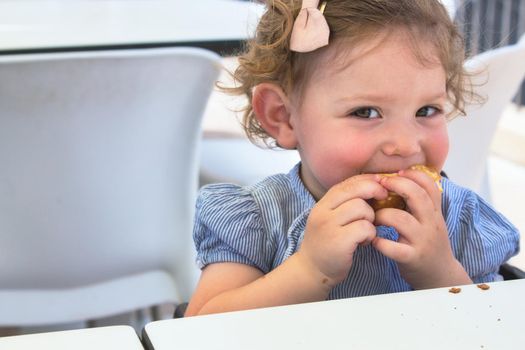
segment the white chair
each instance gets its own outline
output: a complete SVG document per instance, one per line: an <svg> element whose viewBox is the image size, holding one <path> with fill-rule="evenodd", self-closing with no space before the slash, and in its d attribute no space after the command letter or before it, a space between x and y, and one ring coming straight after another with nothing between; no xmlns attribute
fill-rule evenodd
<svg viewBox="0 0 525 350"><path fill-rule="evenodd" d="M210 183L225 182L241 185L248 185L253 184L263 179L268 176L280 173L287 173L300 160L299 155L296 151L283 150L281 149L271 150L260 148L253 144L246 137L204 137L202 144L200 158L200 167L201 185Z"/></svg>
<svg viewBox="0 0 525 350"><path fill-rule="evenodd" d="M487 161L491 142L504 109L508 106L519 87L525 76L525 34L517 44L496 49L479 54L466 62L466 66L469 71L484 73L475 76L476 92L487 99L483 105L474 104L466 106L467 117L457 117L449 123L450 153L444 168L451 179L459 184L472 189L490 202L490 188L488 180Z"/></svg>
<svg viewBox="0 0 525 350"><path fill-rule="evenodd" d="M246 96L232 96L215 89L211 95L204 113L203 128L204 132L200 153L200 185L212 183L225 182L241 185L247 185L255 183L268 176L278 173L288 172L299 160L299 156L296 151L274 150L263 149L253 144L248 140L240 123L242 116L241 112L246 103ZM233 86L234 82L229 72L234 72L238 65L237 58L229 57L222 60L224 69L218 79L220 85Z"/></svg>
<svg viewBox="0 0 525 350"><path fill-rule="evenodd" d="M201 118L208 98L220 70L220 57L212 52L190 48L155 49L7 56L0 58L0 326L40 326L95 319L165 303L176 303L189 298L200 273L194 263L194 249L191 235L194 203L198 182L198 154Z"/></svg>

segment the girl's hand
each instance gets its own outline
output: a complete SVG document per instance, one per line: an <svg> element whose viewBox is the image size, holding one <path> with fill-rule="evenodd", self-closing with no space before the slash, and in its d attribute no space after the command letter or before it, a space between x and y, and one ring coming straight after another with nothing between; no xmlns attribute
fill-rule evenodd
<svg viewBox="0 0 525 350"><path fill-rule="evenodd" d="M364 174L352 177L332 187L313 208L307 220L304 238L299 250L296 254L312 272L321 276L324 284L331 288L346 278L352 264L353 254L358 245L369 244L376 235L376 229L373 223L375 219L375 212L365 200L373 198L380 199L387 198L387 190L379 183L381 176L373 174Z"/></svg>
<svg viewBox="0 0 525 350"><path fill-rule="evenodd" d="M399 234L399 238L397 242L377 237L373 240L373 246L386 256L397 262L402 276L413 288L417 289L441 287L453 285L472 283L464 269L454 256L451 248L446 225L441 210L441 193L433 179L421 171L413 170L404 170L394 177L383 177L380 182L387 189L397 193L403 197L407 203L408 211L404 211L396 209L382 209L376 212L375 224L395 227Z"/></svg>

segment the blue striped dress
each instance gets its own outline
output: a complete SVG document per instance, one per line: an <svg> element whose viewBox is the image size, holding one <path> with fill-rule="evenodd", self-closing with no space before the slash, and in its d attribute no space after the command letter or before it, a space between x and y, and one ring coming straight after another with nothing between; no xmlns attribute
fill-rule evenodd
<svg viewBox="0 0 525 350"><path fill-rule="evenodd" d="M197 199L195 223L193 235L197 251L197 263L201 269L208 264L222 262L234 262L250 265L266 273L272 270L297 251L302 240L309 212L316 202L299 178L299 163L287 174L280 174L269 177L254 185L245 187L229 184L212 184L202 188ZM519 231L499 213L474 193L453 183L447 179L442 179L443 192L442 209L446 222L453 252L475 283L501 280L498 270L500 265L519 251ZM349 274L346 279L331 291L329 299L344 298L407 291L412 289L401 277L396 263L369 245L357 248ZM376 229L379 236L397 240L398 234L393 227L380 226Z"/></svg>

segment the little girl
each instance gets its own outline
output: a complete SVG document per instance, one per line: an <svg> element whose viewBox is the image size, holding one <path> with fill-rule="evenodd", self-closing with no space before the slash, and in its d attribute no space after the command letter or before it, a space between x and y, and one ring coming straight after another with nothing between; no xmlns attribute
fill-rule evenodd
<svg viewBox="0 0 525 350"><path fill-rule="evenodd" d="M473 94L467 89L462 40L439 0L328 0L319 5L317 0L272 0L258 25L255 37L239 60L240 65L235 74L237 85L234 92L247 94L249 100L243 124L249 138L300 152L301 161L287 174L274 175L253 186L241 187L230 184L214 184L201 189L197 203L194 235L202 276L185 315L193 315L290 304L500 280L498 267L518 251L519 233L510 223L474 193L446 179L442 180L443 193L426 173L409 168L418 163L441 171L448 151L447 121L453 114L462 113L466 97ZM370 199L385 200L389 191L399 194L406 202L407 210L389 208L373 211ZM383 173L397 173L387 177Z"/></svg>

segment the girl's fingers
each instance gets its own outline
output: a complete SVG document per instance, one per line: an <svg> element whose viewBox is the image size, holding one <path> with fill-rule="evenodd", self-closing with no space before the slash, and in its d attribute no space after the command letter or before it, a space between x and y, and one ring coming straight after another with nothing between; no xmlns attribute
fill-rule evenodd
<svg viewBox="0 0 525 350"><path fill-rule="evenodd" d="M421 234L420 229L421 225L414 216L407 212L399 209L386 208L379 210L375 213L375 219L374 224L394 227L400 236L400 242L406 241L412 243L418 239L414 235Z"/></svg>
<svg viewBox="0 0 525 350"><path fill-rule="evenodd" d="M343 226L355 221L360 220L366 220L373 223L375 219L375 212L368 203L364 200L360 198L356 198L351 200L346 201L330 212L330 215L332 215L332 220L338 225Z"/></svg>
<svg viewBox="0 0 525 350"><path fill-rule="evenodd" d="M372 242L373 247L379 251L384 255L389 258L399 263L404 263L410 261L411 257L413 253L413 249L410 245L398 242L393 241L379 237L375 237Z"/></svg>
<svg viewBox="0 0 525 350"><path fill-rule="evenodd" d="M381 180L381 176L376 174L361 174L350 178L340 183L333 186L321 199L318 204L327 205L329 209L335 209L347 201L355 198L370 199L372 198L383 199L387 197L387 190L378 182Z"/></svg>
<svg viewBox="0 0 525 350"><path fill-rule="evenodd" d="M427 174L422 171L408 169L400 172L400 176L405 177L410 179L416 183L420 186L428 193L432 200L436 209L441 209L441 204L442 190L440 186L436 181Z"/></svg>
<svg viewBox="0 0 525 350"><path fill-rule="evenodd" d="M384 177L381 181L381 183L385 188L398 194L404 199L407 204L407 206L412 214L416 219L420 220L433 214L436 210L434 202L429 193L422 187L411 179L401 176L396 176L394 177Z"/></svg>
<svg viewBox="0 0 525 350"><path fill-rule="evenodd" d="M351 223L343 227L341 234L342 243L344 247L352 247L353 252L358 245L366 245L371 243L376 237L376 228L370 221L366 220L359 220Z"/></svg>

